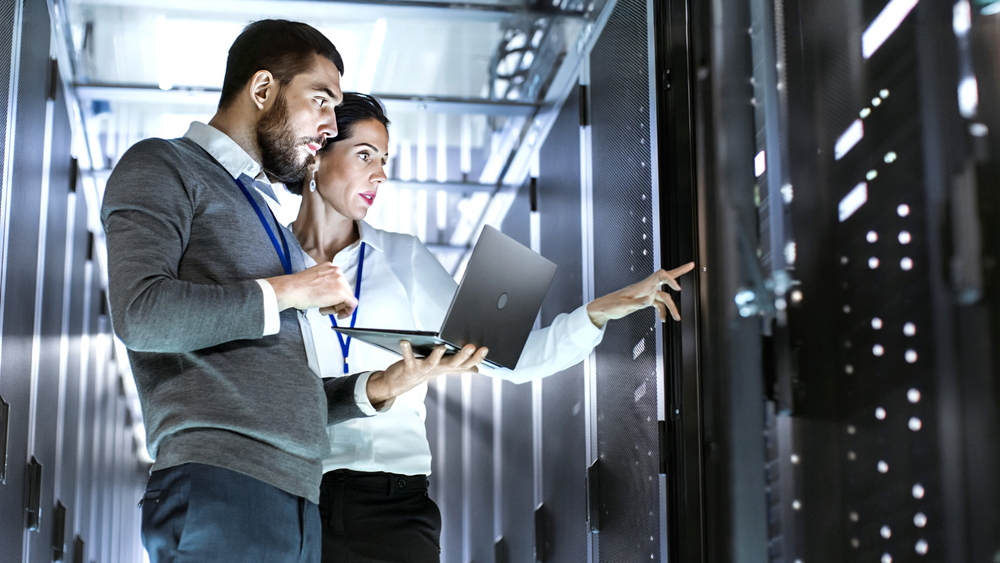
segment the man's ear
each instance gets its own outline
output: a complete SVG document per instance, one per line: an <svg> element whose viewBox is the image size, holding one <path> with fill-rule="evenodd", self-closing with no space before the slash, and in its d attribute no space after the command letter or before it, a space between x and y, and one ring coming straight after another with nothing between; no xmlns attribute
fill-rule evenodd
<svg viewBox="0 0 1000 563"><path fill-rule="evenodd" d="M254 103L258 109L263 110L267 104L268 100L272 99L276 96L277 90L277 81L269 71L261 70L254 74L251 80L251 88L252 98Z"/></svg>

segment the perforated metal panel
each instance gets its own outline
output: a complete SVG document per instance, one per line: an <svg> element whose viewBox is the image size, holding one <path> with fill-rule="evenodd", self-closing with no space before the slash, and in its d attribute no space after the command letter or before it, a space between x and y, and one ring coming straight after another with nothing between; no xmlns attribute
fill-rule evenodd
<svg viewBox="0 0 1000 563"><path fill-rule="evenodd" d="M14 24L15 16L18 6L18 2L8 2L0 6L0 126L0 130L7 132L9 104L9 94L11 83L11 54L14 37ZM0 197L7 187L3 184L7 136L0 137ZM0 223L0 236L2 236L4 226Z"/></svg>
<svg viewBox="0 0 1000 563"><path fill-rule="evenodd" d="M620 0L596 44L591 59L591 114L593 133L594 284L596 295L603 295L640 280L653 272L653 221L650 155L649 65L647 39L647 3L643 0ZM660 558L657 403L657 378L654 312L646 310L611 324L597 353L597 441L600 470L600 514L599 560L604 561L625 561L654 560Z"/></svg>
<svg viewBox="0 0 1000 563"><path fill-rule="evenodd" d="M14 144L6 149L13 151L12 186L18 187L7 192L9 209L8 239L17 243L7 245L7 272L4 287L3 351L0 358L0 394L10 405L10 422L8 433L7 483L0 487L0 529L11 535L0 549L11 550L9 560L17 561L22 557L24 521L24 482L28 450L28 425L31 399L30 380L34 318L35 275L37 262L38 224L43 145L43 120L47 72L25 72L24 68L47 69L49 43L47 11L44 2L34 2L24 6L23 30L31 29L33 33L14 33L20 49L20 74L9 78L17 82L17 112L14 116L17 134Z"/></svg>

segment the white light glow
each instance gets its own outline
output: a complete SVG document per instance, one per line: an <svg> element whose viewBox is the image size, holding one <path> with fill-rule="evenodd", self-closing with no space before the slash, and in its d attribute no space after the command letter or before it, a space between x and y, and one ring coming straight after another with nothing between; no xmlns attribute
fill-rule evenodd
<svg viewBox="0 0 1000 563"><path fill-rule="evenodd" d="M876 317L872 319L871 324L872 328L876 330L880 330L883 326L883 322L880 318Z"/></svg>
<svg viewBox="0 0 1000 563"><path fill-rule="evenodd" d="M880 530L880 534L882 538L888 539L891 537L892 533L890 527L886 525L883 525Z"/></svg>
<svg viewBox="0 0 1000 563"><path fill-rule="evenodd" d="M879 266L880 262L878 258L874 257L870 257L868 261L868 265L870 269L877 269Z"/></svg>
<svg viewBox="0 0 1000 563"><path fill-rule="evenodd" d="M172 77L173 71L172 61L170 57L170 37L168 36L167 21L165 16L161 15L156 18L155 27L155 49L157 62L158 84L160 89L166 91L172 89L173 85Z"/></svg>
<svg viewBox="0 0 1000 563"><path fill-rule="evenodd" d="M766 172L766 156L765 151L761 151L755 156L754 163L755 173L755 177L759 177Z"/></svg>
<svg viewBox="0 0 1000 563"><path fill-rule="evenodd" d="M416 207L414 215L415 225L415 234L420 241L427 242L428 195L426 190L421 189L416 191Z"/></svg>
<svg viewBox="0 0 1000 563"><path fill-rule="evenodd" d="M835 144L834 154L835 160L839 160L851 150L864 136L864 131L862 119L856 119L845 131L838 139Z"/></svg>
<svg viewBox="0 0 1000 563"><path fill-rule="evenodd" d="M905 271L910 271L913 267L913 261L910 257L905 257L901 259L900 264L901 269Z"/></svg>
<svg viewBox="0 0 1000 563"><path fill-rule="evenodd" d="M785 204L790 204L793 200L793 186L789 184L784 184L781 188L781 193Z"/></svg>
<svg viewBox="0 0 1000 563"><path fill-rule="evenodd" d="M887 463L884 461L879 461L877 465L877 468L879 472L884 474L888 472L889 468Z"/></svg>
<svg viewBox="0 0 1000 563"><path fill-rule="evenodd" d="M884 158L884 162L889 163L890 163L894 162L897 158L897 154L891 151L886 154Z"/></svg>
<svg viewBox="0 0 1000 563"><path fill-rule="evenodd" d="M921 539L916 542L915 546L915 550L917 554L922 555L926 555L929 550L929 546L927 540Z"/></svg>
<svg viewBox="0 0 1000 563"><path fill-rule="evenodd" d="M917 4L919 0L891 0L867 28L862 37L862 54L865 59L869 59L898 28L910 12Z"/></svg>
<svg viewBox="0 0 1000 563"><path fill-rule="evenodd" d="M916 527L921 528L925 527L927 523L927 518L925 514L921 512L915 514L913 521Z"/></svg>
<svg viewBox="0 0 1000 563"><path fill-rule="evenodd" d="M962 116L968 119L975 117L978 109L978 85L975 76L967 76L959 82L958 93L959 108Z"/></svg>
<svg viewBox="0 0 1000 563"><path fill-rule="evenodd" d="M909 322L904 325L903 331L906 336L911 337L916 334L916 328L914 323ZM919 400L919 391L911 390L910 393L916 392L917 399ZM916 402L915 400L910 402Z"/></svg>
<svg viewBox="0 0 1000 563"><path fill-rule="evenodd" d="M925 494L925 488L920 484L918 483L912 486L912 496L917 499L922 499Z"/></svg>
<svg viewBox="0 0 1000 563"><path fill-rule="evenodd" d="M881 407L878 407L875 412L875 415L878 420L883 420L887 417L887 413L885 409Z"/></svg>
<svg viewBox="0 0 1000 563"><path fill-rule="evenodd" d="M856 186L839 202L838 209L839 221L843 222L851 216L867 202L867 183L863 182Z"/></svg>
<svg viewBox="0 0 1000 563"><path fill-rule="evenodd" d="M915 432L920 430L922 427L922 423L920 419L916 417L911 417L908 422L909 429Z"/></svg>
<svg viewBox="0 0 1000 563"><path fill-rule="evenodd" d="M416 180L420 182L426 182L428 178L428 164L427 157L428 147L427 114L424 110L417 114L417 136L416 159Z"/></svg>
<svg viewBox="0 0 1000 563"><path fill-rule="evenodd" d="M363 93L370 93L372 88L375 75L386 35L387 23L385 19L380 18L374 24L367 48L365 52L365 57L360 70L357 88L357 91Z"/></svg>
<svg viewBox="0 0 1000 563"><path fill-rule="evenodd" d="M398 155L399 159L399 179L403 181L410 181L413 175L412 166L412 159L413 155L412 148L412 142L408 139L402 139L399 144L399 151Z"/></svg>
<svg viewBox="0 0 1000 563"><path fill-rule="evenodd" d="M904 355L906 362L911 364L916 362L918 358L917 352L911 349L906 351Z"/></svg>
<svg viewBox="0 0 1000 563"><path fill-rule="evenodd" d="M468 115L461 115L461 122L460 157L460 169L463 174L467 174L471 172L471 158L472 128L471 117Z"/></svg>
<svg viewBox="0 0 1000 563"><path fill-rule="evenodd" d="M448 178L447 153L447 114L439 114L437 126L437 140L435 148L436 160L436 172L435 176L438 182L446 182Z"/></svg>
<svg viewBox="0 0 1000 563"><path fill-rule="evenodd" d="M874 231L869 231L866 236L866 240L870 243L874 243L877 242L878 238L878 234Z"/></svg>
<svg viewBox="0 0 1000 563"><path fill-rule="evenodd" d="M794 264L797 258L796 243L792 241L786 244L784 248L784 255L786 263L790 264Z"/></svg>
<svg viewBox="0 0 1000 563"><path fill-rule="evenodd" d="M904 245L909 244L912 240L911 234L907 231L901 231L898 236L899 243Z"/></svg>
<svg viewBox="0 0 1000 563"><path fill-rule="evenodd" d="M909 206L905 204L902 204L897 207L897 214L901 217L905 217L909 215L910 211L910 210Z"/></svg>
<svg viewBox="0 0 1000 563"><path fill-rule="evenodd" d="M971 28L972 22L972 11L970 3L966 0L961 0L953 6L953 29L957 37L965 37Z"/></svg>
<svg viewBox="0 0 1000 563"><path fill-rule="evenodd" d="M436 193L436 219L437 229L442 232L446 230L447 226L447 191L441 190Z"/></svg>
<svg viewBox="0 0 1000 563"><path fill-rule="evenodd" d="M987 16L992 15L1000 14L1000 1L995 1L990 3L980 9L980 13Z"/></svg>
<svg viewBox="0 0 1000 563"><path fill-rule="evenodd" d="M870 181L875 179L878 175L878 174L877 170L873 169L866 173L866 179Z"/></svg>
<svg viewBox="0 0 1000 563"><path fill-rule="evenodd" d="M889 553L884 553L881 558L881 563L892 563L893 559Z"/></svg>
<svg viewBox="0 0 1000 563"><path fill-rule="evenodd" d="M872 352L874 356L880 357L884 355L884 348L881 344L877 344L873 346ZM877 410L877 414L881 414L881 418L885 418L885 411L881 408Z"/></svg>

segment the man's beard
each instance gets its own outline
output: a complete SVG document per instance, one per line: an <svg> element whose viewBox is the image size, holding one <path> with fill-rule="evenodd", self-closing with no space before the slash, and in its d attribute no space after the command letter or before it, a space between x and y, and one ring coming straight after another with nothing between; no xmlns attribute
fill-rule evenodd
<svg viewBox="0 0 1000 563"><path fill-rule="evenodd" d="M263 114L257 125L256 132L258 145L261 151L262 166L264 171L272 180L284 183L301 183L305 177L308 168L316 159L311 155L300 161L300 149L307 143L313 142L321 145L323 141L306 138L296 138L289 125L287 104L282 91L279 91L273 107Z"/></svg>

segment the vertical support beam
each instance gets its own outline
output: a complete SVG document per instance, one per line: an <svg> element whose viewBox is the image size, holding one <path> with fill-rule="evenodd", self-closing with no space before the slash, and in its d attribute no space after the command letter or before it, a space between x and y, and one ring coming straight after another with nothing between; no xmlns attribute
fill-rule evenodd
<svg viewBox="0 0 1000 563"><path fill-rule="evenodd" d="M592 129L586 117L589 113L589 104L590 64L588 55L581 61L579 78L581 97L580 158L581 204L582 294L584 303L589 302L595 298L593 249L594 245L593 195L591 141ZM585 382L584 397L586 446L586 465L588 470L598 459L596 389L596 353L592 352L583 362ZM588 563L593 563L599 559L598 534L590 534L588 545ZM594 484L587 482L588 492Z"/></svg>

